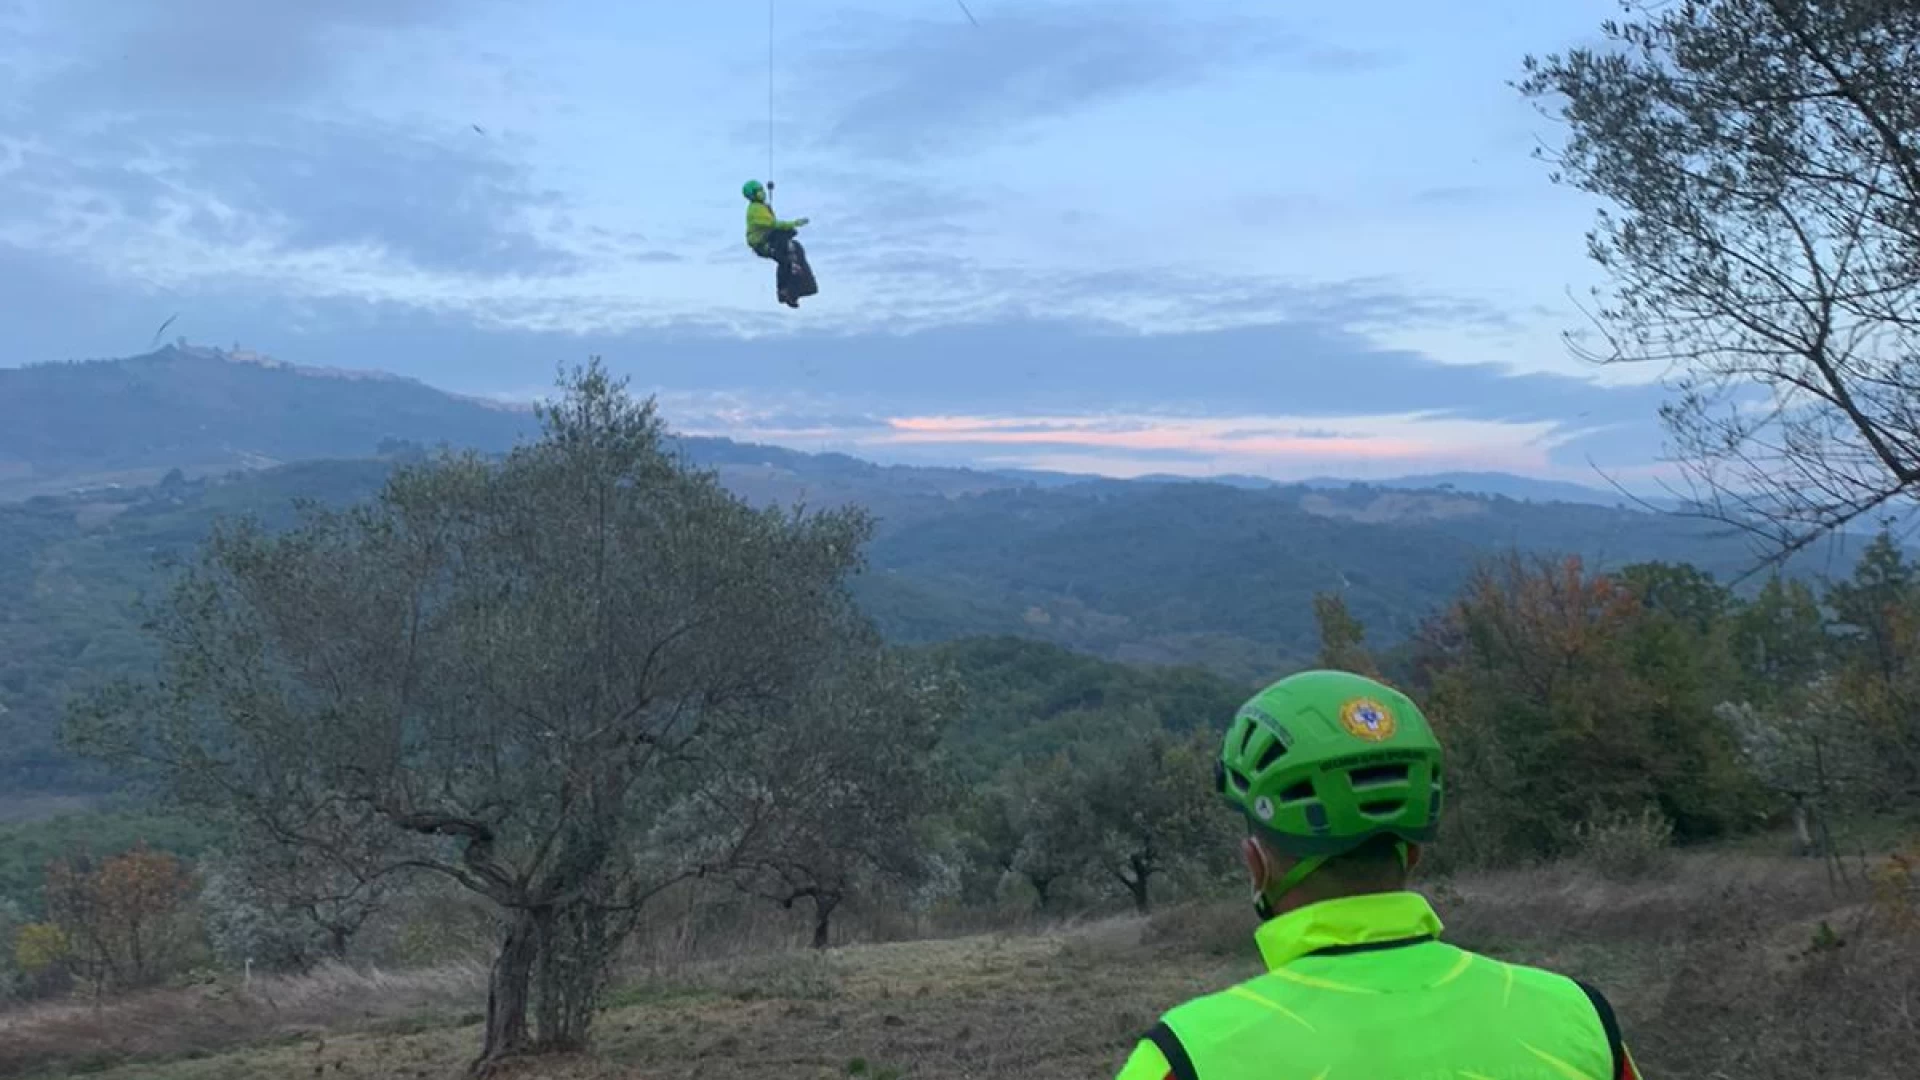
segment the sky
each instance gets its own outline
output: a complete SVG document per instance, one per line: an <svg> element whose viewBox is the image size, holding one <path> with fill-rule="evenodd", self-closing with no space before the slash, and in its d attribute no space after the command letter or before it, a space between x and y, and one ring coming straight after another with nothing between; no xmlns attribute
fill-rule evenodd
<svg viewBox="0 0 1920 1080"><path fill-rule="evenodd" d="M1511 89L1525 55L1592 43L1614 0L1373 0L1369 4L1301 5L1259 0L910 0L641 5L604 0L345 0L296 5L240 0L0 0L0 365L142 353L164 338L257 350L296 364L388 370L463 393L523 401L551 390L557 369L596 354L659 402L675 428L893 461L1094 472L1379 477L1472 468L1641 487L1662 471L1657 372L1583 364L1562 337L1588 326L1581 302L1601 280L1584 253L1596 203L1553 182L1532 151L1558 141L1557 125ZM798 217L823 291L793 311L774 303L771 267L744 249L742 181L774 178L781 216Z"/></svg>

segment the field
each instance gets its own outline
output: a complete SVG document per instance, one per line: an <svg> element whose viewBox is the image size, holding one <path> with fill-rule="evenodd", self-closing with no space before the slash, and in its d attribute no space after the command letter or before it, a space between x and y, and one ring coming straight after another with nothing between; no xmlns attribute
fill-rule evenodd
<svg viewBox="0 0 1920 1080"><path fill-rule="evenodd" d="M1236 903L1173 907L1148 919L1114 918L1003 933L843 948L821 956L799 949L636 972L611 996L592 1057L527 1064L509 1075L567 1080L686 1077L1063 1078L1112 1076L1133 1040L1167 1005L1253 972L1249 916ZM1920 1038L1920 944L1832 885L1821 863L1725 853L1688 856L1659 880L1620 884L1572 864L1450 881L1429 886L1455 941L1506 959L1547 964L1596 982L1612 996L1649 1077L1909 1077ZM482 974L476 967L394 975L336 970L298 979L176 990L104 1006L66 1005L0 1015L0 1075L138 1080L265 1080L282 1076L456 1078L477 1046Z"/></svg>

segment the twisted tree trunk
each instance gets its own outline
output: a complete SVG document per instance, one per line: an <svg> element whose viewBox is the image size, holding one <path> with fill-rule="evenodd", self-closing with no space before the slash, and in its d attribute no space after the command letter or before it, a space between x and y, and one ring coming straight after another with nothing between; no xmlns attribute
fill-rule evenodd
<svg viewBox="0 0 1920 1080"><path fill-rule="evenodd" d="M812 947L817 950L824 950L830 946L830 921L833 913L840 901L840 896L824 892L815 892L812 898L814 907L814 923Z"/></svg>
<svg viewBox="0 0 1920 1080"><path fill-rule="evenodd" d="M552 915L549 910L536 908L518 910L502 942L491 971L483 1048L470 1072L479 1076L506 1058L525 1051L529 1047L528 1022L532 976L542 941L548 936Z"/></svg>

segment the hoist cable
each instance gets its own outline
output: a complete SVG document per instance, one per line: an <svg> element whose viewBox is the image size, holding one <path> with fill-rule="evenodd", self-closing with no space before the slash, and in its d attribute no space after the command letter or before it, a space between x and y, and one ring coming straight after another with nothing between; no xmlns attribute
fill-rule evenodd
<svg viewBox="0 0 1920 1080"><path fill-rule="evenodd" d="M766 0L766 183L774 184L774 0Z"/></svg>

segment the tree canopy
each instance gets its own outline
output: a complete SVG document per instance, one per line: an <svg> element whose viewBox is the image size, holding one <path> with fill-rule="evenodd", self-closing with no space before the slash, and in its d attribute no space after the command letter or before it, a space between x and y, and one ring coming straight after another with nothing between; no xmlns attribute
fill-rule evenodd
<svg viewBox="0 0 1920 1080"><path fill-rule="evenodd" d="M1564 143L1549 154L1557 179L1608 201L1588 239L1591 256L1611 277L1596 314L1605 344L1587 351L1601 360L1651 362L1674 374L1678 393L1663 415L1698 496L1719 515L1759 531L1777 553L1799 548L1823 533L1891 505L1910 505L1920 468L1920 194L1920 8L1900 0L1686 0L1629 6L1628 17L1603 25L1604 43L1528 61L1520 90L1566 123Z"/></svg>
<svg viewBox="0 0 1920 1080"><path fill-rule="evenodd" d="M399 467L374 501L342 510L310 507L293 529L275 534L248 520L217 528L157 616L163 658L157 679L116 684L74 714L75 744L113 762L146 770L179 803L329 864L356 881L422 871L456 882L495 906L504 928L492 977L483 1061L535 1047L576 1046L585 1036L598 979L637 912L673 881L731 869L773 826L780 804L753 796L740 751L801 721L818 676L879 645L858 619L845 587L870 528L858 511L805 514L753 509L667 453L651 403L635 402L595 364L574 374L542 417L543 435L495 463L465 454Z"/></svg>

